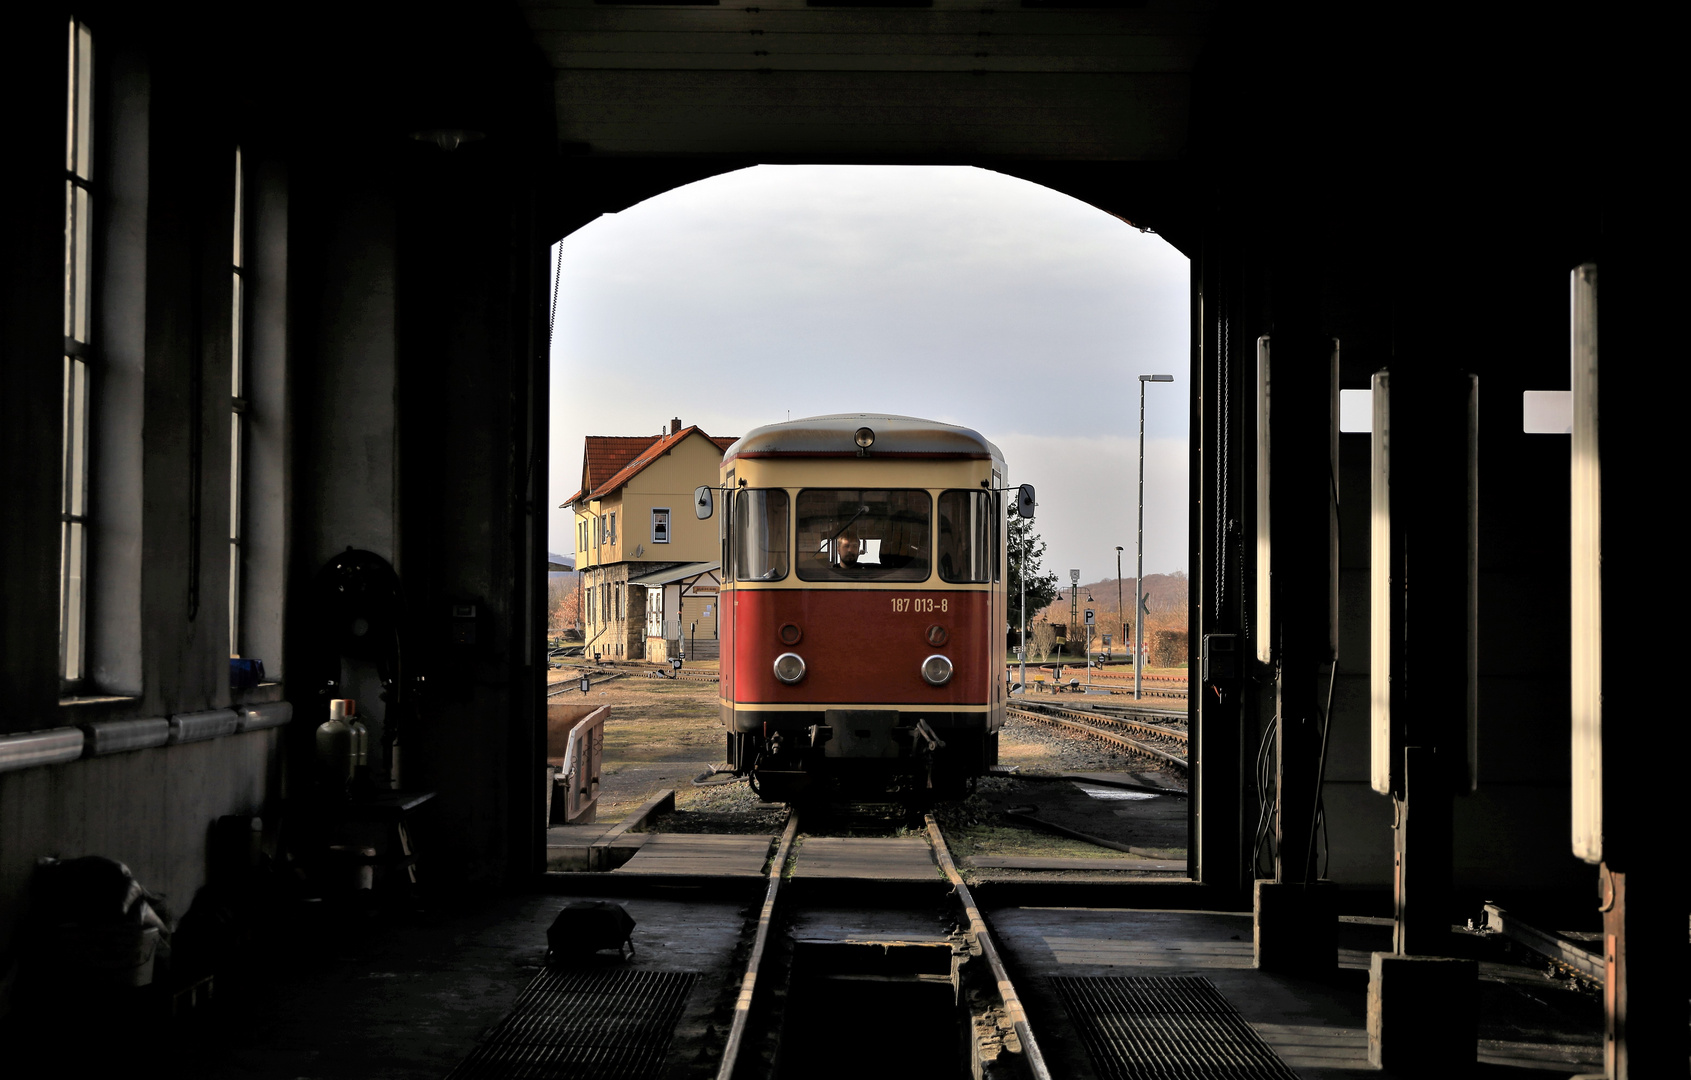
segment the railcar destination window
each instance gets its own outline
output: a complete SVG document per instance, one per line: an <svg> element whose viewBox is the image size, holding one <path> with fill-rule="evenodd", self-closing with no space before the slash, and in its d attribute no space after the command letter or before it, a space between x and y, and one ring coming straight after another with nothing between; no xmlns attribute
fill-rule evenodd
<svg viewBox="0 0 1691 1080"><path fill-rule="evenodd" d="M734 496L733 546L735 553L736 577L741 581L771 581L785 579L789 569L788 535L789 529L789 497L784 489L740 489Z"/></svg>
<svg viewBox="0 0 1691 1080"><path fill-rule="evenodd" d="M908 582L928 579L931 565L930 517L932 500L927 491L874 489L806 489L798 495L798 575L805 581L883 581Z"/></svg>

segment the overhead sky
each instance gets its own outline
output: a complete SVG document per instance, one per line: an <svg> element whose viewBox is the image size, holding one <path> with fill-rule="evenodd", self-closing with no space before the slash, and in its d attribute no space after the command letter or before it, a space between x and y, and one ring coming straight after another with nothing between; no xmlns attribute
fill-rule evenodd
<svg viewBox="0 0 1691 1080"><path fill-rule="evenodd" d="M573 552L573 518L557 506L579 487L584 436L657 434L673 415L714 435L739 435L758 425L825 413L880 410L974 427L1004 450L1012 483L1033 483L1038 494L1037 530L1050 544L1045 566L1092 582L1114 574L1116 545L1124 546L1124 572L1133 574L1139 373L1172 373L1176 382L1147 387L1144 566L1148 574L1187 569L1188 260L1161 238L1051 189L986 170L962 167L758 166L688 185L595 221L566 237L554 251L559 290L552 355L551 550Z"/></svg>

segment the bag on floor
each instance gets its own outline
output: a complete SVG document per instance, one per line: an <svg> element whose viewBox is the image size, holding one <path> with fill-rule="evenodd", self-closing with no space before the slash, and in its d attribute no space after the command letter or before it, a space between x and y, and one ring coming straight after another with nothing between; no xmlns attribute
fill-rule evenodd
<svg viewBox="0 0 1691 1080"><path fill-rule="evenodd" d="M547 931L549 963L564 963L583 960L601 951L614 949L626 959L632 958L634 951L631 935L636 923L622 905L603 901L567 903Z"/></svg>

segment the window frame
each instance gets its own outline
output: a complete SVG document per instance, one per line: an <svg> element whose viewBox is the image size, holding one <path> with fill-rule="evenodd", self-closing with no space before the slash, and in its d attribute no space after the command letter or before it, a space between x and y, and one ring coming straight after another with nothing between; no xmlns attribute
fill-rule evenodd
<svg viewBox="0 0 1691 1080"><path fill-rule="evenodd" d="M245 501L247 488L245 473L247 412L249 408L246 381L247 283L246 278L247 234L245 158L239 143L235 145L235 180L231 251L230 404L231 426L229 564L229 654L231 658L242 656L242 622L245 596L244 547Z"/></svg>
<svg viewBox="0 0 1691 1080"><path fill-rule="evenodd" d="M994 571L997 563L995 538L994 494L984 489L950 488L940 491L934 502L935 507L934 518L936 530L944 512L942 506L948 496L963 496L981 507L985 534L982 538L982 550L971 558L971 566L978 566L981 571L980 576L949 576L945 569L945 559L949 552L943 551L943 531L936 531L934 569L941 581L950 584L985 585L994 582ZM969 542L972 550L975 538L970 535ZM966 529L958 535L968 535Z"/></svg>
<svg viewBox="0 0 1691 1080"><path fill-rule="evenodd" d="M884 584L911 585L931 581L938 572L933 552L936 526L936 502L932 489L923 488L809 487L800 489L794 498L791 514L793 570L799 580L810 583ZM816 577L807 554L801 559L797 539L804 519L802 505L806 495L813 492L846 492L884 492L889 494L920 495L926 502L923 536L927 546L927 553L923 556L924 568L920 576L908 576L906 567L886 573L867 564L861 578L831 573Z"/></svg>
<svg viewBox="0 0 1691 1080"><path fill-rule="evenodd" d="M669 507L653 507L651 511L651 542L655 544L669 544L671 535L673 518ZM658 525L661 514L663 537L659 539L658 530Z"/></svg>
<svg viewBox="0 0 1691 1080"><path fill-rule="evenodd" d="M73 15L68 20L65 173L65 270L61 420L60 518L61 544L58 674L61 694L76 694L88 683L89 607L89 554L92 516L90 504L93 414L96 403L92 385L98 374L97 352L93 345L97 243L94 226L99 191L95 179L95 46L93 33L85 21Z"/></svg>
<svg viewBox="0 0 1691 1080"><path fill-rule="evenodd" d="M732 561L732 576L735 581L766 583L786 580L793 573L794 553L794 500L791 492L783 487L758 488L742 487L733 492L732 512L735 516L728 526L727 552ZM785 546L779 552L782 558L778 574L773 566L762 574L747 576L740 565L742 553L741 545L750 529L737 520L743 508L762 505L767 519L769 496L779 495L784 504L783 511L785 522L780 534ZM767 563L776 549L766 548L762 552ZM762 496L761 500L752 500L753 495Z"/></svg>

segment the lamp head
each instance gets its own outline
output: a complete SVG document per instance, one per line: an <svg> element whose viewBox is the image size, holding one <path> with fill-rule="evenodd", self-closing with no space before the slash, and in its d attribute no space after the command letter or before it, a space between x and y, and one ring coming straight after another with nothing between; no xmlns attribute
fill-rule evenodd
<svg viewBox="0 0 1691 1080"><path fill-rule="evenodd" d="M1138 376L1139 382L1174 382L1174 377L1170 374L1142 374Z"/></svg>

